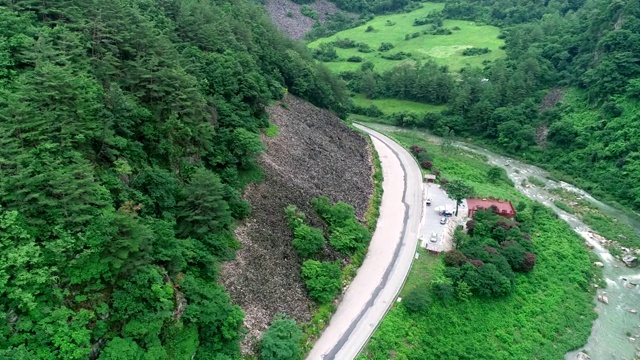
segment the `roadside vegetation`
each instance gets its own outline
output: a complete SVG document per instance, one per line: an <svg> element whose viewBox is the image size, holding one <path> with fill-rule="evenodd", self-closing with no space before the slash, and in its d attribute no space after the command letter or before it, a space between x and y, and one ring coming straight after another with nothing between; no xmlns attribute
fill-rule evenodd
<svg viewBox="0 0 640 360"><path fill-rule="evenodd" d="M517 209L517 225L486 212L476 220L470 235L457 232L456 241L460 242L459 252L453 252L446 256L433 256L419 248L419 258L415 260L406 283L400 294L402 301L391 308L361 355L359 359L386 359L390 357L413 359L455 359L464 358L523 359L531 358L548 359L562 358L566 352L583 345L590 333L591 323L596 317L593 307L594 283L599 282L597 270L591 263L591 257L581 238L565 223L543 205L532 202L520 195L496 168L488 164L483 157L442 144L429 143L423 136L407 131L395 131L386 133L409 149L411 146L423 148L440 172L439 176L452 181L463 181L472 188L478 196L491 196L512 201ZM459 276L462 263L475 269L481 257L494 264L495 276L487 276L491 281L481 281L482 277L472 276L466 280ZM512 243L504 237L508 234L515 236ZM506 247L500 246L500 240L507 241ZM534 268L524 265L536 263Z"/></svg>
<svg viewBox="0 0 640 360"><path fill-rule="evenodd" d="M334 300L341 292L343 288L355 275L355 271L362 264L371 235L367 227L359 223L355 216L354 208L350 205L343 202L332 203L327 197L317 197L312 200L312 205L315 212L323 219L328 230L326 235L322 229L310 226L306 222L306 215L297 209L295 205L290 205L285 208L285 215L293 234L292 244L301 262L301 270L300 274L309 297L317 303L318 308L311 322L307 324L301 324L305 332L299 345L302 354L309 350L313 342L327 324L335 309ZM350 258L349 265L343 267L340 260L330 260L334 257L332 249ZM326 248L327 242L331 249ZM284 339L283 347L287 343Z"/></svg>

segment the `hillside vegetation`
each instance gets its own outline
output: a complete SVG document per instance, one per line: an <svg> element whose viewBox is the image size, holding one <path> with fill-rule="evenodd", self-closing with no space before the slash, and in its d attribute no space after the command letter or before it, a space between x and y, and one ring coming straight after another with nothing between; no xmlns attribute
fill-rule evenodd
<svg viewBox="0 0 640 360"><path fill-rule="evenodd" d="M0 331L0 359L239 359L239 341L243 333L243 310L231 303L228 293L217 283L221 262L232 259L239 246L233 235L235 221L247 217L252 207L239 195L247 183L261 178L256 158L265 149L258 133L269 125L265 106L287 91L344 115L342 87L323 68L316 66L306 50L283 37L269 22L261 8L241 0L199 1L194 0L32 1L1 1L0 9L0 230L0 315L6 320Z"/></svg>
<svg viewBox="0 0 640 360"><path fill-rule="evenodd" d="M455 240L458 248L445 256L434 256L422 249L418 250L420 256L414 262L407 281L400 294L401 301L391 308L358 359L494 359L562 359L565 353L582 345L588 337L596 314L593 310L593 282L598 282L589 252L582 240L570 227L541 204L532 202L522 196L500 169L489 165L483 157L443 144L437 145L427 142L421 133L406 130L387 134L406 147L421 147L431 160L434 169L438 170L440 181L463 181L471 186L477 196L491 196L511 200L517 209L516 223L498 219L499 226L490 228L479 219L466 225L470 236L456 231ZM510 266L531 264L525 251L508 238L515 233L520 243L535 254L532 258L536 268L520 268L516 274L509 275ZM525 229L529 237L513 229L512 225ZM501 229L505 224L512 228L508 231ZM500 254L506 258L499 259L495 254ZM468 273L478 267L477 273ZM507 280L498 274L506 274Z"/></svg>
<svg viewBox="0 0 640 360"><path fill-rule="evenodd" d="M640 210L640 154L635 131L640 125L637 110L640 105L640 3L636 1L588 0L540 2L501 0L497 1L448 0L440 13L432 16L450 20L472 21L500 27L506 57L452 72L439 66L437 60L412 66L409 62L385 71L368 61L339 74L348 84L349 89L370 99L384 99L393 98L447 106L440 114L418 112L389 116L397 125L425 127L438 135L454 135L482 139L488 146L541 165L599 197L631 208L636 211ZM368 111L355 107L352 111L371 117L375 109ZM474 48L468 56L482 56L483 48ZM316 57L327 57L328 48L320 55L315 47ZM417 52L407 47L403 52Z"/></svg>
<svg viewBox="0 0 640 360"><path fill-rule="evenodd" d="M486 61L490 61L504 56L504 51L499 48L504 42L498 38L499 31L497 27L476 24L468 21L451 20L427 21L423 19L429 15L442 10L444 4L432 3L424 3L420 9L407 13L379 16L359 26L339 32L334 35L311 42L308 47L316 51L322 50L322 44L330 45L338 57L319 56L325 63L329 69L337 73L344 71L357 71L364 62L370 62L375 66L375 70L381 72L402 64L409 64L430 59L442 66L457 70L467 66L480 66ZM463 52L470 48L487 48L489 52L473 56L462 56ZM394 46L387 50L382 50L381 45L385 43ZM393 56L400 53L411 54L408 56ZM346 40L351 40L354 46L348 45Z"/></svg>

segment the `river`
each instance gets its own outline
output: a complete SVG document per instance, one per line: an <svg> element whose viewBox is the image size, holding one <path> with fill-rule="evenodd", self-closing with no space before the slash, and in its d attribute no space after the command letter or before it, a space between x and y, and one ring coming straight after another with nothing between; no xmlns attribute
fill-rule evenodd
<svg viewBox="0 0 640 360"><path fill-rule="evenodd" d="M587 343L584 347L565 355L565 360L574 360L580 351L587 353L593 360L616 360L640 358L640 316L631 312L635 310L640 311L640 268L631 269L616 259L596 240L591 236L592 230L575 216L556 207L553 202L558 196L548 191L556 186L575 193L581 198L591 203L604 213L632 226L636 231L640 231L640 223L622 212L595 199L584 191L564 182L550 180L545 170L492 152L474 145L454 141L452 145L485 156L490 164L503 168L521 193L533 200L540 202L551 208L591 245L603 264L602 275L607 284L606 289L598 289L598 295L606 295L609 305L594 300L596 305L595 310L598 315ZM522 185L532 175L546 182L545 187ZM390 125L366 124L375 129L388 132L404 130ZM425 132L424 134L431 142L440 142L442 139Z"/></svg>

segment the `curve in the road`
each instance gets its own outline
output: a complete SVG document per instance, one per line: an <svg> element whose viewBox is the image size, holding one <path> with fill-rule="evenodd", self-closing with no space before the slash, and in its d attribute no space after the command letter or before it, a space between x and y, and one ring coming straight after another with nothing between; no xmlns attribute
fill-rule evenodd
<svg viewBox="0 0 640 360"><path fill-rule="evenodd" d="M324 357L325 360L333 360L338 352L346 342L351 335L355 328L368 310L373 306L375 300L386 285L390 274L394 267L403 245L406 244L401 240L396 246L393 257L391 261L391 265L385 270L383 277L373 293L362 310L347 330L336 344ZM361 129L367 132L370 136L375 138L387 146L398 160L403 172L403 184L404 186L402 198L402 203L404 206L404 211L403 226L401 234L401 239L404 239L406 231L410 205L406 202L407 186L407 180L408 174L406 168L399 155L394 149L385 144L385 141L375 134L364 129Z"/></svg>
<svg viewBox="0 0 640 360"><path fill-rule="evenodd" d="M307 357L308 360L349 360L355 358L367 342L380 321L393 303L405 281L414 258L418 242L419 227L423 209L422 204L422 176L417 162L406 150L389 138L363 126L355 125L360 129L368 133L374 141L374 145L380 155L385 177L383 184L384 191L380 217L366 258L343 298L329 324Z"/></svg>

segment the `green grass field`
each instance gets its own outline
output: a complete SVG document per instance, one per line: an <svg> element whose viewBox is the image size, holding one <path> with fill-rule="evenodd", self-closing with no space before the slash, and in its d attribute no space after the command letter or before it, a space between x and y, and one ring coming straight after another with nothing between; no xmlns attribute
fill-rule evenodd
<svg viewBox="0 0 640 360"><path fill-rule="evenodd" d="M379 108L384 114L393 114L391 113L406 111L419 113L432 112L438 112L447 108L443 105L436 105L396 99L366 99L363 94L358 94L352 98L354 103L359 106L367 107L373 104Z"/></svg>
<svg viewBox="0 0 640 360"><path fill-rule="evenodd" d="M405 41L405 35L424 30L430 26L413 26L414 19L424 16L431 12L442 9L443 3L424 3L424 8L408 13L379 16L361 26L340 32L330 37L319 39L309 44L309 48L314 48L325 42L330 42L340 38L348 38L358 42L364 42L377 51L369 53L361 53L354 49L336 49L340 59L339 61L326 63L327 67L334 72L348 71L358 69L361 63L346 62L346 58L353 56L359 56L374 63L377 71L387 70L399 64L418 60L431 59L442 65L447 65L454 71L468 65L475 66L481 66L483 61L487 60L491 61L504 56L504 51L498 48L505 43L497 37L501 31L496 27L483 25L479 26L472 22L455 20L444 20L443 28L451 29L457 26L461 30L454 30L452 35L424 35ZM383 41L391 43L396 47L386 53L392 54L401 51L412 53L412 58L398 61L383 59L377 49ZM487 54L475 56L462 56L462 51L469 47L488 48L492 51ZM368 26L374 26L375 32L365 32ZM394 26L387 26L387 21L395 22Z"/></svg>
<svg viewBox="0 0 640 360"><path fill-rule="evenodd" d="M496 299L485 299L473 297L468 302L456 301L448 305L437 300L437 295L432 294L433 302L425 313L411 313L401 304L394 304L357 360L405 359L497 359L501 360L550 359L562 359L565 352L577 348L586 342L596 315L593 309L593 288L589 282L595 281L591 255L583 245L583 241L565 222L546 212L530 217L532 240L536 244L537 266L531 273L517 275L515 292L508 297ZM486 174L490 166L483 157L457 149L447 148L427 140L423 134L406 130L385 133L406 147L414 144L424 147L433 159L434 166L441 171L441 176L450 180L461 179L472 185L479 196L494 196L518 202L524 201L530 209L532 203L505 181L491 183ZM444 265L441 258L419 250L420 256L414 263L399 297L406 297L410 290L422 283L431 284L433 280L443 278ZM383 130L385 126L371 126Z"/></svg>

